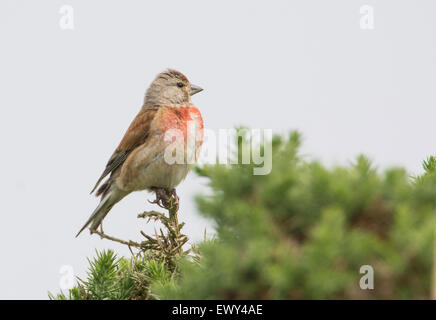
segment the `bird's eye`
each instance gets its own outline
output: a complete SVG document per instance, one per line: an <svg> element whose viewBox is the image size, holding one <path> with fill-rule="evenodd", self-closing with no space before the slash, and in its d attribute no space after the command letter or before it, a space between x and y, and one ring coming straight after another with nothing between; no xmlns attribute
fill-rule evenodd
<svg viewBox="0 0 436 320"><path fill-rule="evenodd" d="M180 88L181 88L185 85L181 82L180 82L176 84L178 85L177 86Z"/></svg>

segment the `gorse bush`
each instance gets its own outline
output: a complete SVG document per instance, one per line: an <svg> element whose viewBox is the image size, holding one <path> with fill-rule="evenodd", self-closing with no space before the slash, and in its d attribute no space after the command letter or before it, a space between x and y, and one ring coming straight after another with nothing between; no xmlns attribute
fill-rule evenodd
<svg viewBox="0 0 436 320"><path fill-rule="evenodd" d="M96 257L92 261L88 259L90 265L87 280L78 279L78 284L66 294L61 293L56 296L49 294L50 299L96 300L109 299L153 299L157 298L150 292L150 283L154 282L164 285L171 282L172 273L166 266L164 262L158 262L154 258L145 255L140 258L134 257L129 260L125 258L117 258L116 254L111 250L101 251L96 253Z"/></svg>
<svg viewBox="0 0 436 320"><path fill-rule="evenodd" d="M125 259L116 260L111 252L102 253L92 263L88 280L72 290L66 298L117 299L143 299L152 297L163 299L348 299L362 298L377 299L429 298L431 292L436 203L436 161L432 156L424 162L425 174L411 178L403 168L395 168L382 171L373 167L367 158L360 156L349 166L328 168L316 161L308 161L298 154L300 136L294 132L286 139L274 135L272 143L272 172L267 175L253 175L254 165L207 165L196 170L200 176L208 177L212 195L200 195L196 197L199 212L214 221L216 228L215 241L205 241L198 244L199 255L194 259L181 255L176 270L161 269L157 276L151 276L150 263L163 267L162 261L150 260L143 256L139 265ZM360 269L365 264L374 269L374 290L362 290L359 285ZM237 141L239 151L249 140L243 138ZM98 265L112 266L103 272Z"/></svg>

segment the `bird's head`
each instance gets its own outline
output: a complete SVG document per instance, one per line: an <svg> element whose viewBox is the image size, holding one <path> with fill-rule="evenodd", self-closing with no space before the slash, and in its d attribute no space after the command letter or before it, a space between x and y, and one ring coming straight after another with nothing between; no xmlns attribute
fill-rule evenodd
<svg viewBox="0 0 436 320"><path fill-rule="evenodd" d="M203 89L190 83L186 76L180 72L172 69L168 69L158 74L148 89L145 96L145 105L155 105L160 106L164 105L183 106L187 106L191 105L191 96L203 90Z"/></svg>

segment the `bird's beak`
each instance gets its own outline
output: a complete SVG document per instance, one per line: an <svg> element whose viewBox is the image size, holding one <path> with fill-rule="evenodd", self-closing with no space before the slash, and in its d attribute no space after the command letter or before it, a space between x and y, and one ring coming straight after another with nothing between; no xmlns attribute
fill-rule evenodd
<svg viewBox="0 0 436 320"><path fill-rule="evenodd" d="M190 94L191 96L204 90L201 87L191 84Z"/></svg>

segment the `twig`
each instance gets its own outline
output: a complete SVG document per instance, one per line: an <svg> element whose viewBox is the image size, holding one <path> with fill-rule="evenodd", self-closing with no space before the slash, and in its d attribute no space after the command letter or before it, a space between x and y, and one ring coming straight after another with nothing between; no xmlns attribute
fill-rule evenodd
<svg viewBox="0 0 436 320"><path fill-rule="evenodd" d="M127 241L113 237L99 231L94 231L93 233L97 234L102 238L103 238L120 243L126 245L130 247L134 247L141 248L141 244L138 243L131 240Z"/></svg>
<svg viewBox="0 0 436 320"><path fill-rule="evenodd" d="M137 255L146 255L149 257L153 257L163 260L170 270L175 271L175 261L179 255L180 256L188 254L191 250L183 251L183 247L188 241L188 237L180 232L185 223L178 224L178 210L179 208L177 195L171 194L165 200L161 202L162 206L168 211L168 216L160 212L154 211L148 211L138 214L138 218L147 219L146 223L151 220L161 222L167 230L165 233L161 228L159 234L155 228L155 232L154 237L148 235L144 232L140 231L141 235L145 237L145 240L139 243L131 240L128 241L107 235L102 230L92 232L97 234L102 238L127 245L133 257L134 255L132 248L133 247L140 249Z"/></svg>

